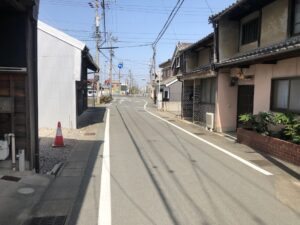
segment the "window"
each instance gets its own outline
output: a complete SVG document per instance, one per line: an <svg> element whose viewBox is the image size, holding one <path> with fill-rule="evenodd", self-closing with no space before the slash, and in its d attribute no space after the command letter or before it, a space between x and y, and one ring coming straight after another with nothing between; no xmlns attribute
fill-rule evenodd
<svg viewBox="0 0 300 225"><path fill-rule="evenodd" d="M274 110L284 111L295 112L300 112L300 78L295 78L293 79L287 79L273 80L272 83L272 96L271 109Z"/></svg>
<svg viewBox="0 0 300 225"><path fill-rule="evenodd" d="M242 25L241 36L242 34L241 44L244 45L249 43L254 42L258 40L259 28L259 18L256 18L252 20L243 24Z"/></svg>
<svg viewBox="0 0 300 225"><path fill-rule="evenodd" d="M211 78L207 79L202 79L200 85L200 101L201 103L214 104L215 102L216 83L216 79L214 78Z"/></svg>
<svg viewBox="0 0 300 225"><path fill-rule="evenodd" d="M175 62L176 64L176 68L179 68L180 66L180 57L177 57Z"/></svg>
<svg viewBox="0 0 300 225"><path fill-rule="evenodd" d="M293 16L293 22L292 26L293 34L300 34L300 0L295 0L294 10L293 14L292 18Z"/></svg>

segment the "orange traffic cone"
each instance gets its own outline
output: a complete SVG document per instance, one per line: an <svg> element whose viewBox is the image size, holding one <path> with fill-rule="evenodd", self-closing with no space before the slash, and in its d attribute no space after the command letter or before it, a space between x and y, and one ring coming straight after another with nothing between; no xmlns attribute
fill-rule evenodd
<svg viewBox="0 0 300 225"><path fill-rule="evenodd" d="M65 146L64 143L62 132L61 128L61 124L62 123L58 122L57 127L56 136L54 141L54 145L53 143L52 147L63 147Z"/></svg>

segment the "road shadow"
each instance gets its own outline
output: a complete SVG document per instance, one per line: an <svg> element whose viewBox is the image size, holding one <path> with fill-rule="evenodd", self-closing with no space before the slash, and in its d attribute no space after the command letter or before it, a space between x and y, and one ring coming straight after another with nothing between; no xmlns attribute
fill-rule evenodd
<svg viewBox="0 0 300 225"><path fill-rule="evenodd" d="M41 156L42 164L42 169L48 170L57 163L63 163L52 182L47 188L41 199L38 202L31 211L30 216L24 225L41 224L57 224L53 222L59 217L64 217L65 225L72 225L76 224L83 209L85 197L88 192L88 187L90 182L95 179L95 175L93 175L93 169L97 167L96 162L100 155L100 149L103 144L103 140L83 140L65 139L66 147L64 148L51 148L45 149ZM92 204L96 207L98 207L98 197ZM40 221L37 223L33 223L36 221Z"/></svg>
<svg viewBox="0 0 300 225"><path fill-rule="evenodd" d="M291 176L299 180L300 180L300 174L292 169L292 168L287 166L283 163L278 160L270 155L267 154L256 150L254 149L257 153L258 153L263 157L274 165L278 167L287 173Z"/></svg>
<svg viewBox="0 0 300 225"><path fill-rule="evenodd" d="M87 194L88 188L90 181L94 179L95 175L93 174L93 170L96 165L96 162L99 157L100 154L99 154L101 146L104 142L102 141L95 141L89 155L84 172L80 185L79 191L77 194L77 196L70 215L66 224L70 225L77 224L77 223L79 219L80 212L82 211L86 194ZM98 208L99 204L98 198L94 199L94 203L93 203L95 208Z"/></svg>
<svg viewBox="0 0 300 225"><path fill-rule="evenodd" d="M81 114L78 118L77 128L80 129L84 127L98 123L102 123L104 120L105 113L106 111L106 107L89 107L88 109Z"/></svg>

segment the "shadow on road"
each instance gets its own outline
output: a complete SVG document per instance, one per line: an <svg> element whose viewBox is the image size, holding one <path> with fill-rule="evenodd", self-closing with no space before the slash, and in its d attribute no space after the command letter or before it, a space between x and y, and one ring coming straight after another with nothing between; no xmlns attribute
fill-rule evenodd
<svg viewBox="0 0 300 225"><path fill-rule="evenodd" d="M105 107L90 107L78 117L78 124L77 128L79 129L91 125L98 123L102 123L104 121L104 117L106 109Z"/></svg>

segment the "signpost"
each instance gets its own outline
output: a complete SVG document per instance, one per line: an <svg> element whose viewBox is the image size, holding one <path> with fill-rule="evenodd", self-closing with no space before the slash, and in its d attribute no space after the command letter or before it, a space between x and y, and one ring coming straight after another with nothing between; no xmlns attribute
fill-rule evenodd
<svg viewBox="0 0 300 225"><path fill-rule="evenodd" d="M121 78L120 71L123 67L123 62L121 62L118 64L119 72L119 94L121 94Z"/></svg>

